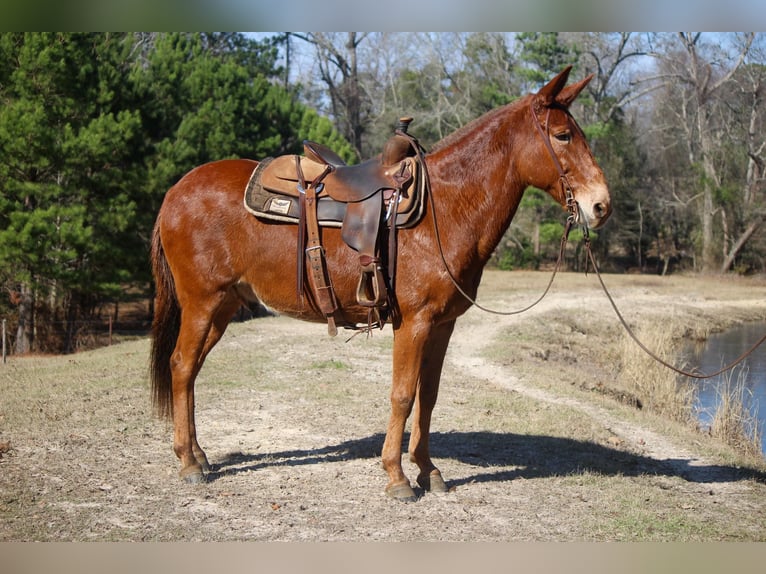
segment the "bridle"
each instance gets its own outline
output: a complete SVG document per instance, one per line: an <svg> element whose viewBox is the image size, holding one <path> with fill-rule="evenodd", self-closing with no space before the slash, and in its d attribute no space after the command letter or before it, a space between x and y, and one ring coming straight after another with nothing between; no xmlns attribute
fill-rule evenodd
<svg viewBox="0 0 766 574"><path fill-rule="evenodd" d="M566 173L551 144L549 130L550 124L549 120L551 107L547 108L544 131L534 106L534 100L530 104L530 110L534 124L559 174L559 182L561 186L566 208L569 214L568 219L568 228L575 224L579 223L583 226L584 232L587 236L587 221L582 216L580 208L574 196L573 188L569 181ZM576 122L572 121L578 133L584 137L584 135ZM571 119L571 115L567 109L562 106L562 109Z"/></svg>
<svg viewBox="0 0 766 574"><path fill-rule="evenodd" d="M602 278L592 251L588 230L587 220L582 215L579 205L575 199L572 187L562 166L550 142L549 125L550 106L546 114L546 130L542 128L532 102L530 108L534 123L541 137L558 172L566 207L569 214L561 246L560 258L554 271L554 276L558 269L568 235L572 225L579 223L582 227L583 235L587 256L595 272L605 294L617 316L627 333L640 348L654 360L680 375L696 379L708 379L719 375L731 369L753 353L758 347L766 341L766 334L750 348L731 363L712 373L706 374L680 369L665 361L645 346L634 333L622 315L615 303ZM573 123L580 134L584 135L575 121ZM562 109L571 117L568 110Z"/></svg>

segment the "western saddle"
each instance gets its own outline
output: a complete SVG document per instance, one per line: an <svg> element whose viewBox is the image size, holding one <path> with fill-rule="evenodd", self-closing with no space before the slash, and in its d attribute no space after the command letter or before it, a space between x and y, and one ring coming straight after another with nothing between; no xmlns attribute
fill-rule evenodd
<svg viewBox="0 0 766 574"><path fill-rule="evenodd" d="M397 229L411 227L418 223L422 215L427 182L423 150L418 141L406 132L412 118L401 118L392 137L387 141L381 154L357 165L348 166L333 150L314 142L304 140L304 155L286 155L262 160L252 174L245 191L244 204L249 211L261 219L292 223L299 225L297 251L298 255L297 290L302 301L307 288L316 305L328 320L328 331L331 336L337 335L337 325L353 329L366 329L369 333L374 326L382 327L394 307L393 300ZM362 327L346 322L340 311L327 267L320 231L321 227L340 227L343 241L359 254L360 276L356 293L357 303L368 309L368 324ZM308 263L308 281L304 280L306 263ZM384 260L388 268L384 274Z"/></svg>

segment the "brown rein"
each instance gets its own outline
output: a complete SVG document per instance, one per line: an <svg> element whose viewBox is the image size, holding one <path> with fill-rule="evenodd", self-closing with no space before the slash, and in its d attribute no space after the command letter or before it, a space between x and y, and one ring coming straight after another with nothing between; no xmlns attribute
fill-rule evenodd
<svg viewBox="0 0 766 574"><path fill-rule="evenodd" d="M707 379L712 378L732 369L748 357L762 344L766 341L766 335L764 335L750 348L729 364L712 373L706 374L699 373L695 368L692 372L675 367L662 359L644 345L638 338L629 326L618 308L606 286L600 273L591 249L589 237L585 234L584 239L588 258L594 270L604 292L619 320L628 334L639 347L653 359L664 366L681 375L692 378L699 379Z"/></svg>
<svg viewBox="0 0 766 574"><path fill-rule="evenodd" d="M580 220L579 206L576 201L569 180L541 126L533 107L530 106L535 125L542 138L559 173L565 204L569 214L563 235L561 240L558 258L550 279L545 289L539 298L524 308L511 311L499 311L482 306L461 287L451 271L443 251L442 243L437 221L433 196L430 192L430 183L424 159L421 154L421 163L424 168L424 174L437 244L440 257L449 278L456 290L469 302L474 306L487 313L504 316L509 316L523 313L531 309L542 301L548 293L564 258L565 248L571 228ZM419 153L423 153L422 148L418 147Z"/></svg>

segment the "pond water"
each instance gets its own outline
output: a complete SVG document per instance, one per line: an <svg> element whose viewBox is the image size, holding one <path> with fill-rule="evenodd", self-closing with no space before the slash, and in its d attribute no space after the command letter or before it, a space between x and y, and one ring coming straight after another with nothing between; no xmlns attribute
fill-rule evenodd
<svg viewBox="0 0 766 574"><path fill-rule="evenodd" d="M719 389L728 375L733 383L743 379L745 386L745 402L760 422L761 432L766 426L766 342L753 352L746 360L731 371L710 379L691 381L698 386L698 416L703 425L708 426L716 409L719 399ZM749 349L766 334L766 322L755 322L741 325L725 332L713 335L702 345L686 353L688 367L695 367L702 373L711 373L732 362ZM766 441L763 446L766 455Z"/></svg>

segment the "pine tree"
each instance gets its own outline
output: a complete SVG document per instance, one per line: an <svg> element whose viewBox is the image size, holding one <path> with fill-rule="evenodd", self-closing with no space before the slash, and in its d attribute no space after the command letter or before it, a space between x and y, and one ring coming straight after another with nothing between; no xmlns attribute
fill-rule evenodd
<svg viewBox="0 0 766 574"><path fill-rule="evenodd" d="M30 351L34 336L34 316L39 300L52 302L51 308L61 307L66 350L72 350L75 318L91 310L94 298L116 292L128 273L135 233L131 226L136 205L131 195L135 177L140 117L138 111L120 108L128 97L121 81L124 71L125 35L26 33L0 36L0 58L12 64L5 66L0 84L3 105L0 111L0 152L4 159L0 174L0 187L4 190L0 211L0 266L4 279L24 297L16 342L16 352Z"/></svg>

